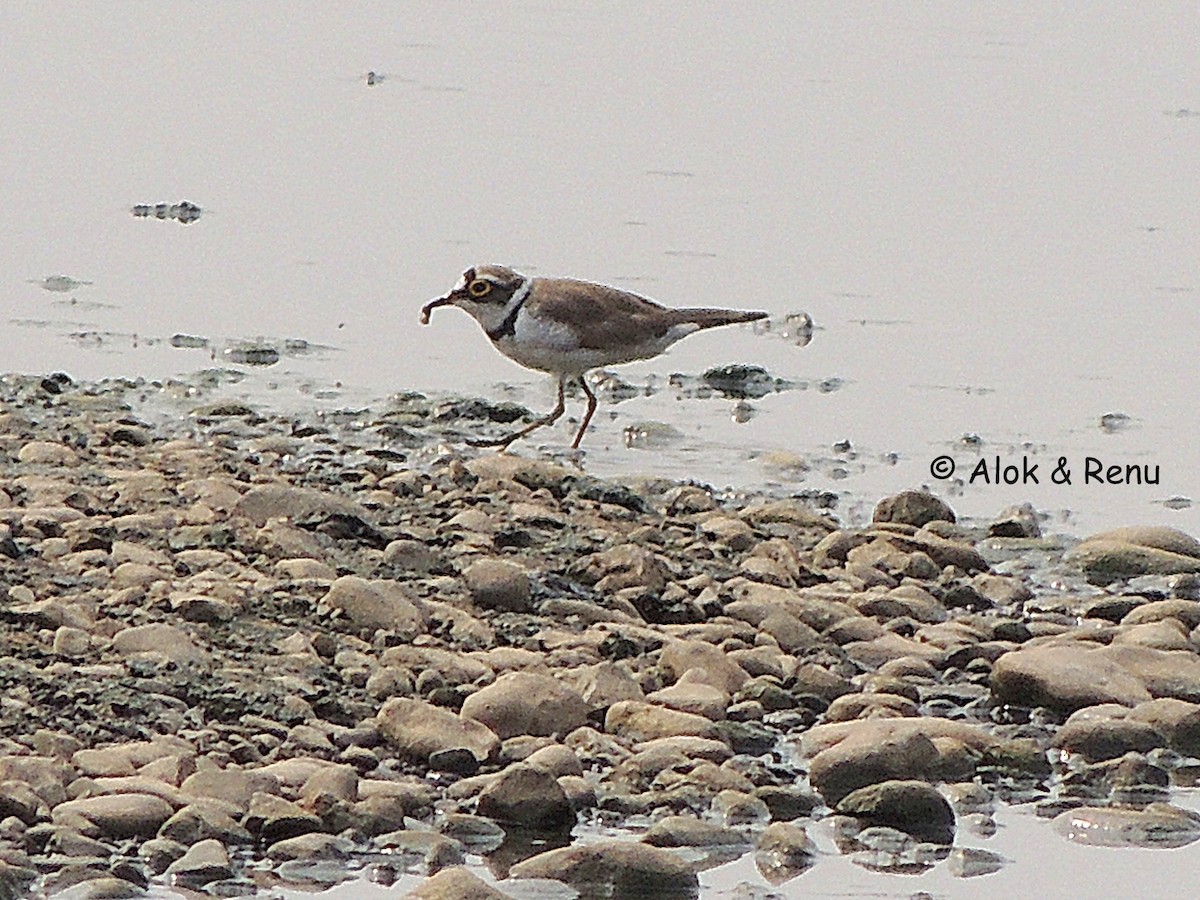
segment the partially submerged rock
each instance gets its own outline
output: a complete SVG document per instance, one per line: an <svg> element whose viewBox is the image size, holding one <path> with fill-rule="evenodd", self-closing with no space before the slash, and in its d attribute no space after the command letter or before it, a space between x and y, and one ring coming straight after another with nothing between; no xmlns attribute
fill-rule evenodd
<svg viewBox="0 0 1200 900"><path fill-rule="evenodd" d="M1188 810L1162 803L1151 803L1145 809L1082 807L1065 812L1054 818L1053 827L1063 837L1075 843L1106 847L1177 848L1193 843L1200 838L1200 815Z"/></svg>
<svg viewBox="0 0 1200 900"><path fill-rule="evenodd" d="M697 877L679 858L668 851L638 841L609 841L572 846L539 854L512 867L509 874L514 878L549 878L565 882L585 896L602 896L627 900L654 897L666 900L685 900L699 896L699 883Z"/></svg>

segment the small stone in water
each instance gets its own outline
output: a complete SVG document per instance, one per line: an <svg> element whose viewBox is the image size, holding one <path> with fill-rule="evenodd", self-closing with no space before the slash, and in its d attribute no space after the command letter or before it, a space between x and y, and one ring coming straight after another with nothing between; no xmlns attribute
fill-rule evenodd
<svg viewBox="0 0 1200 900"><path fill-rule="evenodd" d="M176 204L159 203L155 204L137 204L130 208L133 216L141 218L174 219L185 225L195 221L201 216L202 209L197 205L186 200Z"/></svg>
<svg viewBox="0 0 1200 900"><path fill-rule="evenodd" d="M814 329L814 322L810 315L804 311L787 315L784 320L780 334L786 338L792 339L797 346L803 347L808 345L812 340Z"/></svg>
<svg viewBox="0 0 1200 900"><path fill-rule="evenodd" d="M46 290L52 292L64 293L72 291L81 286L94 284L93 282L74 279L64 275L51 275L40 281L31 281Z"/></svg>
<svg viewBox="0 0 1200 900"><path fill-rule="evenodd" d="M281 354L274 347L263 344L249 344L229 347L224 350L224 357L232 362L248 365L270 366L278 362Z"/></svg>
<svg viewBox="0 0 1200 900"><path fill-rule="evenodd" d="M961 878L968 878L991 874L1000 870L1007 861L1003 856L993 852L976 848L957 848L951 851L947 864L949 871L953 876Z"/></svg>
<svg viewBox="0 0 1200 900"><path fill-rule="evenodd" d="M734 422L740 424L744 424L749 421L756 415L757 411L752 405L745 400L739 400L734 406L731 415Z"/></svg>
<svg viewBox="0 0 1200 900"><path fill-rule="evenodd" d="M703 384L727 396L737 399L757 399L780 389L781 383L779 379L773 378L767 370L759 366L736 364L732 364L712 368L704 372L701 378Z"/></svg>
<svg viewBox="0 0 1200 900"><path fill-rule="evenodd" d="M623 434L625 446L632 449L658 449L676 444L683 439L683 433L669 424L658 422L638 422L625 427Z"/></svg>
<svg viewBox="0 0 1200 900"><path fill-rule="evenodd" d="M1131 423L1131 417L1123 412L1115 412L1102 415L1100 419L1100 427L1104 432L1113 433L1126 429Z"/></svg>

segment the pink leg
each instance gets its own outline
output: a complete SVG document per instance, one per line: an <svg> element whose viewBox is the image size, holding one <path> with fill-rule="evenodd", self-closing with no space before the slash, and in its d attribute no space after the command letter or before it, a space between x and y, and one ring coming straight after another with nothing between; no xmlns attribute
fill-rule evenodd
<svg viewBox="0 0 1200 900"><path fill-rule="evenodd" d="M559 379L556 407L546 416L536 421L514 433L498 439L468 441L472 446L485 447L495 446L504 449L514 442L541 427L550 425L563 415L565 408L564 390L565 384L565 376Z"/></svg>
<svg viewBox="0 0 1200 900"><path fill-rule="evenodd" d="M586 412L579 429L572 444L573 450L578 448L597 407L597 398L587 385L585 376L580 376L579 382L584 392L588 399L588 404Z"/></svg>

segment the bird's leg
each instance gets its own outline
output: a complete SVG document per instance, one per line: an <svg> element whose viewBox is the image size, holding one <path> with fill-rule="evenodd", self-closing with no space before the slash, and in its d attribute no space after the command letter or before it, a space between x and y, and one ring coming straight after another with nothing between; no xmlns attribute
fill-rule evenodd
<svg viewBox="0 0 1200 900"><path fill-rule="evenodd" d="M579 446L597 407L597 398L587 384L585 375L579 376L579 383L588 399L587 409L579 429L572 444L572 449L578 449Z"/></svg>
<svg viewBox="0 0 1200 900"><path fill-rule="evenodd" d="M566 376L559 376L557 402L555 407L548 415L513 433L502 438L487 440L475 440L467 441L470 445L480 447L500 447L503 451L512 443L541 427L550 425L563 415L565 408L564 392Z"/></svg>

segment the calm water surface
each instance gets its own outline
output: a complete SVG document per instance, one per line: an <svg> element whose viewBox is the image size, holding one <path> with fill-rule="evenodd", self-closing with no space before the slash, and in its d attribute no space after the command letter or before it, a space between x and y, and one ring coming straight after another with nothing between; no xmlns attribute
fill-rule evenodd
<svg viewBox="0 0 1200 900"><path fill-rule="evenodd" d="M1198 510L1165 508L1162 500L1200 495L1192 402L1200 383L1191 352L1197 321L1200 143L1200 20L1193 5L902 4L418 3L379 7L258 3L217 7L93 2L6 8L3 142L0 369L35 372L63 369L78 378L189 373L213 364L207 352L165 346L175 332L223 340L297 338L334 348L255 373L235 390L271 406L357 405L405 388L515 398L541 410L553 403L549 380L500 358L465 314L444 312L422 329L416 311L476 261L502 261L535 273L575 275L634 289L673 305L716 304L809 313L820 327L809 347L735 328L694 336L662 358L621 369L636 386L730 362L754 363L805 386L840 378L836 391L795 390L762 398L747 423L733 421L733 400L683 400L669 389L606 408L585 445L591 470L694 477L722 485L837 489L843 515L860 519L881 493L932 482L930 461L949 451L966 475L982 455L1006 465L1038 464L1039 484L941 486L962 513L984 517L1022 499L1051 514L1050 526L1077 533L1139 521L1200 530ZM1086 456L1158 474L1157 486L1082 484ZM671 424L683 437L664 452L626 448L622 430L645 421ZM192 225L131 216L131 205L187 200L205 210ZM92 283L62 294L34 283L54 274ZM1049 481L1060 457L1074 474L1070 486ZM573 433L567 422L543 441L561 448ZM1100 428L1103 415L1128 416L1114 432Z"/></svg>
<svg viewBox="0 0 1200 900"><path fill-rule="evenodd" d="M443 310L426 329L416 319L422 302L448 289L466 266L485 261L613 283L675 305L725 305L811 315L819 327L810 346L742 327L690 337L664 358L621 368L626 381L662 389L605 408L585 446L591 471L693 477L722 486L837 490L843 517L861 520L881 494L933 483L961 513L984 518L1026 499L1049 515L1049 528L1078 534L1130 523L1164 523L1199 534L1200 448L1195 428L1200 271L1200 18L1193 3L1020 4L515 2L387 5L78 3L8 5L0 14L7 63L0 96L6 119L0 143L0 370L159 379L222 364L224 341L301 339L325 349L255 370L228 392L278 410L358 406L404 389L489 396L549 408L550 380L500 358L465 314ZM735 422L733 400L682 398L666 377L728 362L756 363L799 387L754 401L749 421ZM1163 878L1195 869L1195 852L1077 851L1040 832L1077 887L1110 868ZM955 456L961 478L982 458L1038 466L1038 485L936 484L929 465L940 453ZM1083 484L1087 456L1158 475L1154 486ZM682 433L677 443L650 451L624 446L625 428L663 422ZM132 216L131 206L188 200L204 210L192 225ZM213 351L170 347L177 332L211 339ZM39 281L59 274L85 283L69 291L48 291ZM560 450L574 430L567 422L542 440ZM867 890L903 895L874 876L857 875ZM1070 485L1050 481L1060 457L1073 474Z"/></svg>

